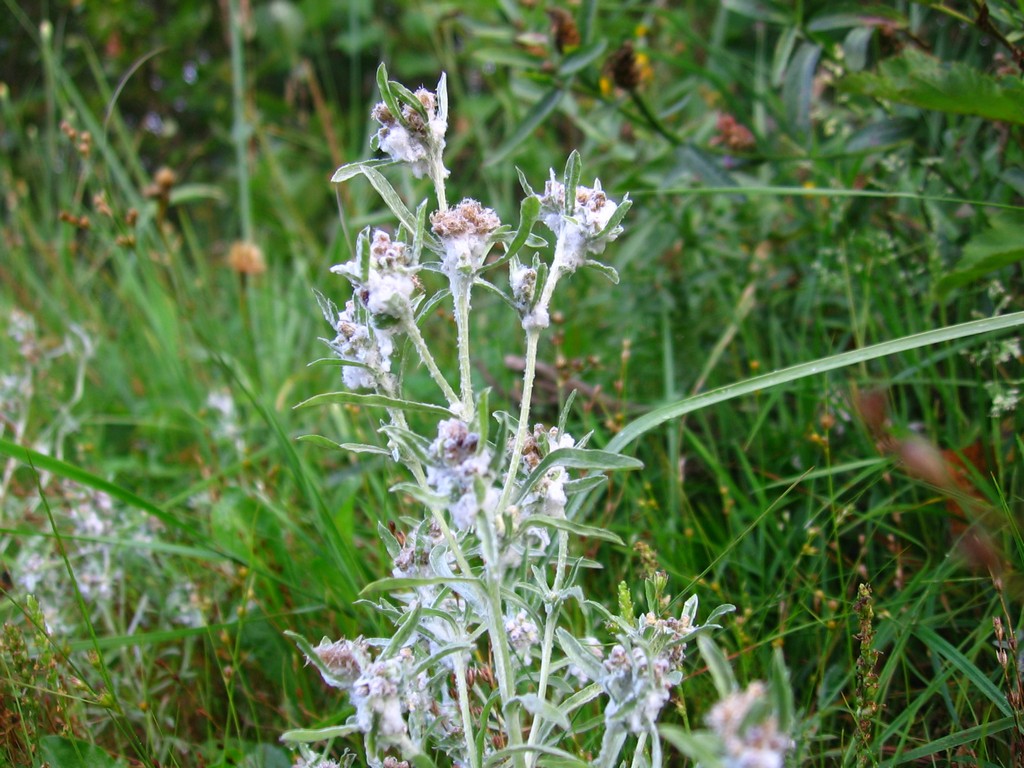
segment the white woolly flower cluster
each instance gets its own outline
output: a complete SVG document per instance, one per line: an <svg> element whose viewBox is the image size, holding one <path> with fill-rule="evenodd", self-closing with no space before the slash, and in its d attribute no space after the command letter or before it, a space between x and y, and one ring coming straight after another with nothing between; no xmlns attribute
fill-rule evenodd
<svg viewBox="0 0 1024 768"><path fill-rule="evenodd" d="M608 232L604 232L619 206L602 191L600 180L595 179L593 188L577 186L575 201L571 211L565 205L565 186L556 179L553 169L550 180L546 182L543 194L538 196L541 204L540 220L558 237L556 261L560 258L562 263L552 265L568 272L573 272L585 262L588 254L598 255L604 251L607 243L617 238L622 231L621 227L616 227Z"/></svg>
<svg viewBox="0 0 1024 768"><path fill-rule="evenodd" d="M525 610L521 610L514 616L505 620L505 630L508 635L511 647L521 654L524 665L530 664L532 657L532 649L539 643L539 629L536 623L531 620Z"/></svg>
<svg viewBox="0 0 1024 768"><path fill-rule="evenodd" d="M707 716L707 723L722 741L724 753L721 760L725 768L783 768L786 753L795 745L789 735L780 731L776 717L770 711L765 684L754 681L743 691L736 691L718 702Z"/></svg>
<svg viewBox="0 0 1024 768"><path fill-rule="evenodd" d="M442 262L442 270L453 281L461 275L471 276L483 266L484 259L490 247L489 237L502 223L493 210L482 206L478 201L466 198L450 209L435 212L431 216L432 231L441 239L445 252Z"/></svg>
<svg viewBox="0 0 1024 768"><path fill-rule="evenodd" d="M610 697L605 712L605 721L610 726L616 722L621 722L632 732L638 734L654 727L661 710L669 698L670 690L681 681L682 674L670 661L666 655L658 654L651 655L647 648L637 645L630 650L621 644L616 644L602 664L606 674L598 681Z"/></svg>
<svg viewBox="0 0 1024 768"><path fill-rule="evenodd" d="M515 257L510 264L509 271L509 282L514 305L521 316L526 316L533 304L536 292L538 273L536 269L530 266L521 263Z"/></svg>
<svg viewBox="0 0 1024 768"><path fill-rule="evenodd" d="M367 268L364 273L363 241L360 237L356 256L352 261L333 266L330 271L347 277L355 288L355 295L373 317L377 326L388 326L388 318L399 319L406 313L419 286L415 276L417 265L413 263L410 252L405 243L393 241L387 233L379 229L374 231L370 245Z"/></svg>
<svg viewBox="0 0 1024 768"><path fill-rule="evenodd" d="M440 108L436 94L421 87L413 94L422 106L422 112L410 104L403 104L400 115L395 116L384 102L378 103L371 112L371 117L381 125L375 136L375 143L378 149L386 153L395 161L407 163L416 179L430 173L432 157L440 158L443 154L447 124L447 117ZM443 177L448 176L448 171L444 170Z"/></svg>
<svg viewBox="0 0 1024 768"><path fill-rule="evenodd" d="M452 521L457 529L464 530L472 526L479 511L497 503L498 490L491 486L490 468L491 452L489 448L480 445L480 437L476 432L471 432L465 422L457 419L449 419L439 422L437 437L430 447L430 454L435 463L427 468L427 483L435 492L448 501Z"/></svg>
<svg viewBox="0 0 1024 768"><path fill-rule="evenodd" d="M520 504L520 515L525 518L533 514L539 514L556 518L564 518L567 499L565 486L570 476L563 466L554 466L543 475L523 498ZM569 433L559 433L557 426L547 430L540 424L535 426L532 438L528 440L523 453L523 470L530 473L545 456L558 449L575 447L576 443Z"/></svg>
<svg viewBox="0 0 1024 768"><path fill-rule="evenodd" d="M403 647L393 656L372 658L368 641L363 639L330 641L326 637L314 650L319 671L328 685L346 690L355 712L351 722L361 733L375 733L381 743L408 746L411 728L417 736L437 718L437 711L430 704L437 697L425 672L417 671L419 660L411 647Z"/></svg>
<svg viewBox="0 0 1024 768"><path fill-rule="evenodd" d="M349 364L344 367L342 377L346 387L353 390L375 388L379 377L389 374L394 346L393 333L386 329L372 328L369 323L361 318L354 301L349 299L343 312L339 312L330 301L323 301L322 306L325 319L330 323L336 332L334 340L323 339L338 358Z"/></svg>

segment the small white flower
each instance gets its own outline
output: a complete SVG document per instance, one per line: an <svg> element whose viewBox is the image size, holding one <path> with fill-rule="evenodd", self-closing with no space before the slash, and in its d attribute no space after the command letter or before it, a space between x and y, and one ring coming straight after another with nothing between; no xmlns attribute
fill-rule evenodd
<svg viewBox="0 0 1024 768"><path fill-rule="evenodd" d="M531 660L531 650L539 643L539 628L528 616L525 610L520 610L515 617L506 619L505 630L508 635L511 647L523 655L523 663L528 665Z"/></svg>
<svg viewBox="0 0 1024 768"><path fill-rule="evenodd" d="M707 716L706 722L721 740L723 747L723 764L729 768L781 768L786 754L794 745L793 739L779 730L777 720L774 714L769 713L757 722L750 722L750 713L766 698L766 689L763 683L753 682L743 691L737 691L719 701Z"/></svg>
<svg viewBox="0 0 1024 768"><path fill-rule="evenodd" d="M603 191L599 180L595 179L593 188L577 186L575 204L571 214L565 207L565 186L557 180L552 169L550 179L545 185L544 193L538 196L541 203L541 219L557 237L560 254L556 254L556 267L572 272L584 263L588 254L596 255L603 252L607 243L617 238L622 231L620 226L601 236L618 207Z"/></svg>
<svg viewBox="0 0 1024 768"><path fill-rule="evenodd" d="M408 163L414 176L418 178L430 173L432 156L439 159L443 153L448 120L441 110L436 94L421 87L414 94L428 115L425 122L419 111L409 104L403 105L401 116L394 116L383 102L377 104L371 112L371 117L381 125L375 137L378 148L396 161ZM444 177L448 176L448 171L442 168Z"/></svg>
<svg viewBox="0 0 1024 768"><path fill-rule="evenodd" d="M471 275L479 270L490 247L489 237L501 224L500 219L492 209L483 207L477 200L464 199L459 204L445 211L437 211L431 215L432 230L439 236L446 252L442 260L442 269L450 280L454 280L460 275Z"/></svg>
<svg viewBox="0 0 1024 768"><path fill-rule="evenodd" d="M332 642L325 637L314 650L318 658L326 669L320 671L324 679L331 687L348 688L361 676L362 672L370 663L368 648L361 638L354 641L343 639Z"/></svg>

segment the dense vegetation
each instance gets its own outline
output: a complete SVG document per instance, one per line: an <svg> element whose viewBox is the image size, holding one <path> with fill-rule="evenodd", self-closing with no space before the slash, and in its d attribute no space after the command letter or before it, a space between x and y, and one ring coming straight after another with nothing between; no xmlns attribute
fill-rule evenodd
<svg viewBox="0 0 1024 768"><path fill-rule="evenodd" d="M576 149L613 196L634 199L625 232L605 255L622 277L613 290L600 275L582 274L562 295L554 343L541 348L538 415L551 424L574 388L569 430L603 447L661 406L672 416L628 446L646 468L613 477L586 521L614 531L628 546L588 542L590 592L612 596L624 580L642 604L641 577L663 569L673 594L738 605L718 636L743 682L766 677L776 647L788 664L801 720L792 764L1008 764L1024 756L1024 695L1016 640L1024 605L1019 337L1024 247L1024 8L1013 2L704 2L333 2L7 3L0 43L0 175L3 247L0 269L0 549L4 593L0 613L0 765L291 765L279 735L290 728L338 722L348 713L286 636L382 634L384 619L356 602L363 586L391 568L376 529L417 512L415 502L387 490L405 477L385 459L321 451L294 438L315 432L338 442L379 443L377 414L355 407L292 410L310 396L340 388L338 367L308 364L326 355L314 289L343 302L343 286L328 268L351 258L357 231L392 219L366 182L328 183L335 167L368 157L377 62L403 83L433 85L445 70L452 107L447 161L463 195L482 200L513 222L518 212L518 169L537 186ZM477 374L496 402L515 402L521 341L496 304L474 330L489 341ZM678 689L665 722L701 724L712 685L698 665ZM413 207L429 194L428 184L388 175ZM439 322L430 343L454 356L455 327ZM809 366L732 391L718 389L801 364ZM407 383L431 392L427 372L411 370Z"/></svg>

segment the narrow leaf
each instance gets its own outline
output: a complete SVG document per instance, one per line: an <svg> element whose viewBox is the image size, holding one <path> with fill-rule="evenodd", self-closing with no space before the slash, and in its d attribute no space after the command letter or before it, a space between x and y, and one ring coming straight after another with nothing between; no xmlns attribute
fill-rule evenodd
<svg viewBox="0 0 1024 768"><path fill-rule="evenodd" d="M623 546L625 544L618 535L609 530L576 522L563 518L556 518L539 515L532 515L521 524L522 529L536 527L551 528L584 537L607 541Z"/></svg>
<svg viewBox="0 0 1024 768"><path fill-rule="evenodd" d="M381 395L357 393L345 391L318 394L300 403L293 408L301 408L334 404L343 404L387 408L406 411L426 412L444 416L450 416L448 409L436 405L388 397Z"/></svg>
<svg viewBox="0 0 1024 768"><path fill-rule="evenodd" d="M560 88L556 87L545 95L538 103L534 105L513 132L490 156L485 162L485 166L492 166L502 161L527 139L534 130L554 111L565 94Z"/></svg>
<svg viewBox="0 0 1024 768"><path fill-rule="evenodd" d="M698 410L742 396L765 391L790 382L898 353L981 334L1018 327L1024 325L1024 311L973 321L912 335L808 362L725 386L663 406L632 421L609 442L606 450L613 452L620 451L646 433L669 421Z"/></svg>

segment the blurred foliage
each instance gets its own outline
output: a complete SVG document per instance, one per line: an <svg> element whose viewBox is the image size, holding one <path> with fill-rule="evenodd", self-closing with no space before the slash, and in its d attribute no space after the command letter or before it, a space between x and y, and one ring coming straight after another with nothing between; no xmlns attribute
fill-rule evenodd
<svg viewBox="0 0 1024 768"><path fill-rule="evenodd" d="M43 357L20 445L40 445L171 509L209 559L180 565L180 575L217 585L217 634L151 639L146 700L163 720L136 710L132 729L98 728L93 739L121 755L140 737L165 764L185 764L194 745L204 765L283 760L262 742L330 707L278 631L357 633L376 620L351 605L365 572L382 572L374 525L414 511L386 490L397 479L388 467L295 448L292 438L307 431L372 443L374 418L339 409L323 425L290 405L337 386L336 369L304 366L322 355L311 287L333 292L327 267L345 259L360 227L391 222L373 194L356 182L334 190L327 181L336 166L368 156L376 64L412 88L448 72L453 117L447 161L461 189L515 220L519 166L535 188L577 148L584 159L584 184L599 176L616 199L628 190L635 202L613 256L622 285L583 274L562 295L564 330L543 350L551 415L569 388L582 388L573 433L596 429L595 446L645 407L765 371L964 320L1021 309L1020 207L1024 204L1024 147L1019 116L1024 15L1018 3L784 0L374 2L313 0L56 3L4 0L8 23L0 27L0 206L5 254L0 260L0 307L22 309L37 320ZM885 718L873 729L880 755L925 748L950 728L1003 723L1005 702L975 695L979 680L991 678L991 615L1019 624L1021 551L1019 528L1022 359L1013 339L914 352L695 414L638 448L648 467L641 480L618 481L591 516L642 549L623 552L593 545L611 592L644 557L671 572L675 586L739 604L741 620L731 630L742 677L758 677L776 644L785 646L802 708L814 721L805 749L819 765L841 761L852 718L844 702L857 655L851 606L861 579L874 589ZM960 491L949 498L884 446L909 434L931 441L956 468ZM481 313L492 402L514 395L515 334ZM262 275L230 267L241 229L239 183L248 176ZM98 340L100 353L85 368L86 397L74 400L76 369L67 340L74 324ZM977 760L1004 761L1016 738L1005 730L969 745ZM242 442L219 433L212 392L231 393ZM884 431L863 428L856 388L881 394ZM32 507L36 483L23 468L13 475L10 508ZM243 39L244 79L238 84L231 66L232 17ZM410 201L426 197L426 187L388 171ZM27 545L9 531L0 541L4 564ZM978 549L1000 562L1005 581L992 580ZM160 648L196 677L170 675ZM47 754L64 754L76 741L48 741ZM17 360L17 344L3 336L2 360ZM241 117L245 172L234 152ZM687 693L691 719L700 713L701 696ZM257 617L248 625L234 613L241 605ZM932 750L950 760L958 743Z"/></svg>

